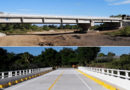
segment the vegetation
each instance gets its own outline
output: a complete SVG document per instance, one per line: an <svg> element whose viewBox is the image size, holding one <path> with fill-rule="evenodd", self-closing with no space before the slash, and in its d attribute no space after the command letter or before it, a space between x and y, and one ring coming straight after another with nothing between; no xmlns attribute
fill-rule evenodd
<svg viewBox="0 0 130 90"><path fill-rule="evenodd" d="M110 32L106 33L105 34L113 36L130 36L130 26L126 26L128 27L125 27L117 31Z"/></svg>
<svg viewBox="0 0 130 90"><path fill-rule="evenodd" d="M48 30L46 31L53 29L55 30L56 28L56 30L61 29L76 29L79 27L76 25L68 25L70 24L64 25L59 25L61 26L55 25L47 25L39 26L31 24L0 24L0 32L2 32L8 34L13 33L14 34L21 33L19 34L24 33L31 31L37 31Z"/></svg>
<svg viewBox="0 0 130 90"><path fill-rule="evenodd" d="M91 48L83 47L85 48L81 47L79 48L75 50L74 50L70 48L64 48L60 51L59 52L51 48L45 49L45 51L41 51L43 52L39 55L38 56L34 56L30 54L27 52L18 54L10 53L5 50L2 48L0 48L0 71L12 70L25 69L34 68L51 67L71 67L72 65L76 65L81 64L79 65L84 65L88 63L90 63L90 61L95 59L97 55L97 54L100 50L100 48L96 47Z"/></svg>
<svg viewBox="0 0 130 90"><path fill-rule="evenodd" d="M115 54L110 52L110 53L107 54L109 55L105 55L104 53L105 57L104 56L100 56L103 58L98 58L94 61L91 62L91 64L89 64L90 66L97 67L110 68L115 69L119 69L130 70L130 54L124 54L119 57L115 57ZM100 53L99 56L104 54Z"/></svg>
<svg viewBox="0 0 130 90"><path fill-rule="evenodd" d="M0 49L0 71L16 70L23 69L37 68L50 67L55 67L53 68L60 67L72 67L72 65L80 65L84 66L99 67L106 68L121 69L130 70L130 54L124 54L120 56L116 56L115 53L110 52L106 55L103 53L98 53L100 52L100 48L98 47L80 47L74 50L71 48L63 48L62 50L58 51L54 50L56 49L48 48L41 52L41 54L37 56L34 56L27 52L22 53L18 54L12 53L7 52L5 49L1 48Z"/></svg>

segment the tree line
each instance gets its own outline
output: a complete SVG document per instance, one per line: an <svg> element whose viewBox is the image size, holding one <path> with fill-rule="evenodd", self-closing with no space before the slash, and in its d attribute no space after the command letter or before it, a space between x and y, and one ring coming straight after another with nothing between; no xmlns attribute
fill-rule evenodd
<svg viewBox="0 0 130 90"><path fill-rule="evenodd" d="M37 56L35 56L27 52L17 54L13 53L7 52L8 51L0 47L0 72L3 71L15 70L26 69L38 68L49 67L72 67L72 65L86 66L97 67L106 68L119 69L130 70L130 54L123 54L120 56L116 56L116 54L111 52L110 52L106 55L103 53L98 53L100 52L100 48L98 47L80 47L76 49L75 50L71 48L64 48L59 51L56 50L52 48L47 48L41 52L42 53Z"/></svg>
<svg viewBox="0 0 130 90"><path fill-rule="evenodd" d="M17 29L24 30L44 30L57 29L76 29L79 27L76 25L72 25L68 24L64 25L58 25L60 26L56 25L44 25L40 26L32 24L0 24L0 30L6 31L11 30L19 30Z"/></svg>
<svg viewBox="0 0 130 90"><path fill-rule="evenodd" d="M58 51L52 48L48 48L42 51L40 55L36 56L33 55L27 52L17 54L8 52L8 51L2 48L0 48L0 71L16 70L25 69L35 68L52 67L71 67L73 65L82 65L86 66L86 64L88 64L96 58L98 53L100 50L100 48L98 47L80 47L74 50L71 48L63 48L62 50Z"/></svg>
<svg viewBox="0 0 130 90"><path fill-rule="evenodd" d="M130 70L130 54L123 54L120 56L116 56L115 53L109 52L106 56L104 53L100 53L98 54L98 58L96 58L96 60L91 62L91 64L89 64L90 66L95 67L110 68L115 69L119 69Z"/></svg>

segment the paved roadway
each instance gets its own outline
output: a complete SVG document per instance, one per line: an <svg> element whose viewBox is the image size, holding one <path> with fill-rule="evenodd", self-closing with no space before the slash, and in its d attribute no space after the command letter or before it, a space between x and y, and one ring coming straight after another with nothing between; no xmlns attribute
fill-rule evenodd
<svg viewBox="0 0 130 90"><path fill-rule="evenodd" d="M73 69L59 69L57 70L56 70L44 75L24 82L13 86L5 89L3 90L108 90L106 89L100 85L99 85L93 81L88 78L84 76L80 73Z"/></svg>

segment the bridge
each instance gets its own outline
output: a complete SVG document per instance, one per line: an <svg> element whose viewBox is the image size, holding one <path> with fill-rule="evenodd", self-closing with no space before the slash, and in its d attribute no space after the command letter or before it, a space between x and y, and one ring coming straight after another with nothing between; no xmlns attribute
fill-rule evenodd
<svg viewBox="0 0 130 90"><path fill-rule="evenodd" d="M87 29L91 26L94 26L96 22L97 23L117 23L117 26L116 27L122 28L124 24L122 23L130 23L130 20L127 18L125 18L125 20L121 18L113 17L88 17L72 16L53 16L37 15L28 15L12 14L0 14L0 23L21 23L36 24L77 24L83 28L83 29Z"/></svg>
<svg viewBox="0 0 130 90"><path fill-rule="evenodd" d="M1 72L0 75L0 88L6 90L129 90L130 86L130 71L126 70L109 69L103 68L85 67L78 67L78 69L68 68L60 68L56 70L52 70L51 66L47 68L30 69L24 70L11 71L5 72Z"/></svg>

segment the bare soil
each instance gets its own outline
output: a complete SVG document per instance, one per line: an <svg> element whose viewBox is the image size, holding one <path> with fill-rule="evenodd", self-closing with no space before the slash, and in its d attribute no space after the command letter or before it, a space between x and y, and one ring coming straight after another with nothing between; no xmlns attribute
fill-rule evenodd
<svg viewBox="0 0 130 90"><path fill-rule="evenodd" d="M91 31L87 33L80 33L82 34L78 33L73 33L73 31L59 31L49 30L51 31L35 32L28 32L27 34L8 35L4 37L0 37L0 46L130 46L130 37L122 37L118 36L114 37L102 34L104 33L103 31L101 32Z"/></svg>

